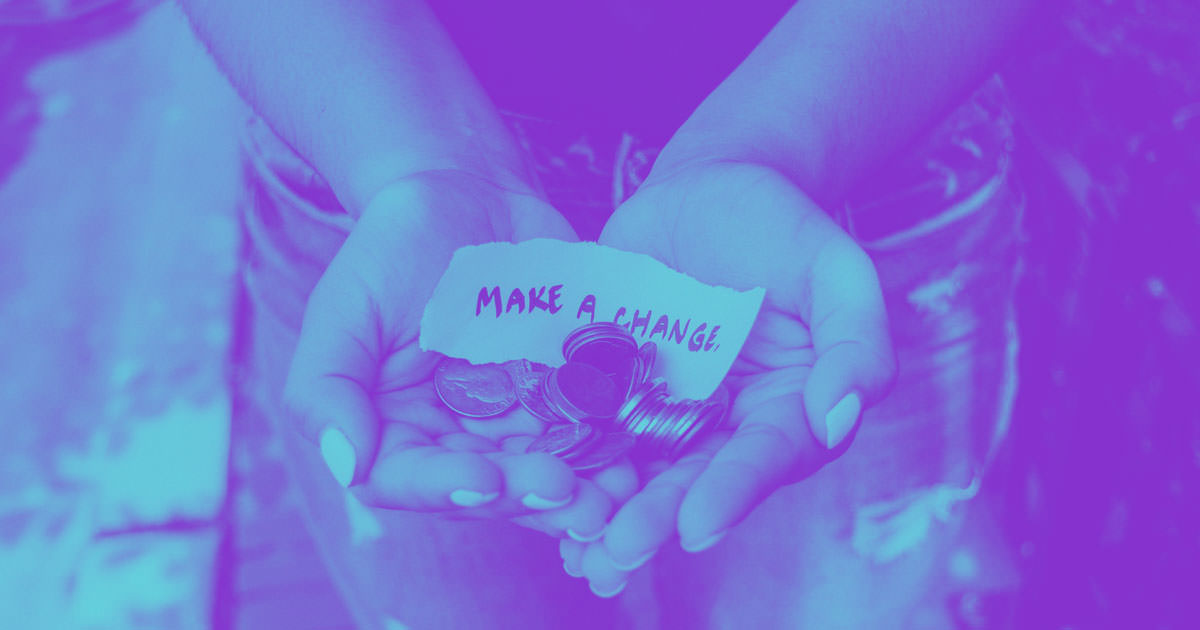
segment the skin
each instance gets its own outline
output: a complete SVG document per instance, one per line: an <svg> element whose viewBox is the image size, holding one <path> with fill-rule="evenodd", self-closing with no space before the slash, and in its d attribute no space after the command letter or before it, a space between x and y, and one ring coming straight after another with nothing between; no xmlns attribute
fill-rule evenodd
<svg viewBox="0 0 1200 630"><path fill-rule="evenodd" d="M1025 17L1026 1L807 0L794 6L745 61L698 106L661 153L645 185L613 214L600 242L652 256L713 285L767 287L767 302L733 374L735 431L715 437L651 476L641 491L631 493L629 465L580 481L557 460L505 451L502 436L478 436L439 407L428 382L436 357L416 350L417 327L422 307L454 250L461 245L538 237L575 238L548 203L492 105L426 6L409 0L298 0L275 12L266 0L184 0L194 27L240 91L277 132L320 170L358 224L311 296L287 388L294 424L315 445L329 426L344 432L353 449L352 492L375 508L431 512L465 518L510 518L555 535L593 531L610 518L602 539L586 543L566 538L560 546L568 573L585 576L601 596L617 593L634 565L674 539L690 550L706 547L779 486L801 480L845 449L848 439L830 449L823 446L825 415L851 391L869 405L884 395L896 371L878 282L869 259L820 209L838 202L854 182L936 120L984 77ZM450 493L463 489L498 498L486 505L464 508L450 501ZM536 511L522 502L530 492L561 506Z"/></svg>

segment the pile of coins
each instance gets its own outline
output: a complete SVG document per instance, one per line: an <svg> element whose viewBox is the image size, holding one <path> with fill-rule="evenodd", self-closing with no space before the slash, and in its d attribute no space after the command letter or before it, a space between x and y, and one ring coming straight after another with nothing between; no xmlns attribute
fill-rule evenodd
<svg viewBox="0 0 1200 630"><path fill-rule="evenodd" d="M562 348L565 363L556 368L526 360L497 364L473 365L462 359L445 358L435 369L435 388L445 406L465 417L484 418L501 415L517 404L552 426L530 444L526 451L555 454L578 471L601 468L637 448L651 456L674 458L689 444L718 427L724 419L729 397L723 386L710 398L702 401L669 398L664 380L650 378L657 350L653 341L640 346L626 328L608 322L584 325L567 335Z"/></svg>
<svg viewBox="0 0 1200 630"><path fill-rule="evenodd" d="M687 445L714 428L723 420L728 403L717 397L705 401L675 400L668 397L666 383L661 379L655 379L637 390L625 403L617 416L622 430L638 437L649 448L673 458ZM723 387L718 393L727 396Z"/></svg>

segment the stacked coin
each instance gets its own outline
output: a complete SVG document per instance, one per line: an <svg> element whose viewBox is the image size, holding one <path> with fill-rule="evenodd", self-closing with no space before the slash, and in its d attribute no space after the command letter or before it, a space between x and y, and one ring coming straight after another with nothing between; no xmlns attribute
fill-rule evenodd
<svg viewBox="0 0 1200 630"><path fill-rule="evenodd" d="M560 417L576 423L592 420L608 419L615 416L624 399L623 392L618 392L617 387L611 378L599 369L589 364L575 361L569 361L561 367L551 370L543 381L542 391L546 405Z"/></svg>
<svg viewBox="0 0 1200 630"><path fill-rule="evenodd" d="M638 352L635 362L633 376L629 387L627 391L626 398L631 397L637 389L642 387L650 379L650 375L655 363L657 352L657 346L652 342L646 342L641 347Z"/></svg>
<svg viewBox="0 0 1200 630"><path fill-rule="evenodd" d="M614 323L601 322L582 326L569 333L565 339L562 348L563 357L569 362L585 363L597 368L613 381L622 395L627 397L634 388L633 377L639 370L638 365L640 353L637 342L627 329Z"/></svg>
<svg viewBox="0 0 1200 630"><path fill-rule="evenodd" d="M607 346L611 349L619 352L623 349L632 355L638 350L638 345L630 332L624 327L614 323L600 322L581 326L568 334L563 343L562 352L565 359L570 360L575 359L578 353L601 346Z"/></svg>
<svg viewBox="0 0 1200 630"><path fill-rule="evenodd" d="M688 444L717 428L724 419L728 403L728 392L723 386L706 401L670 399L665 382L658 380L651 382L649 377L654 365L657 348L653 342L647 342L639 348L629 331L616 324L598 323L580 327L568 335L563 345L564 359L589 363L618 378L628 378L624 402L614 419L615 426L634 436L652 451L674 458Z"/></svg>
<svg viewBox="0 0 1200 630"><path fill-rule="evenodd" d="M527 452L544 452L556 455L579 471L603 468L640 444L657 456L677 457L686 445L716 428L723 421L729 398L724 388L705 401L671 399L662 379L650 380L657 349L651 341L640 346L625 328L608 322L582 326L569 334L563 344L564 365L554 368L527 360L511 361L501 366L493 364L475 365L460 359L444 359L435 370L435 389L447 407L465 417L482 418L500 415L518 403L532 415L553 425L527 448Z"/></svg>
<svg viewBox="0 0 1200 630"><path fill-rule="evenodd" d="M668 396L666 384L662 379L655 379L641 387L628 399L616 416L615 423L625 431L638 437L640 442L651 449L673 459L689 444L716 429L724 418L727 405L718 395L705 400L672 399Z"/></svg>

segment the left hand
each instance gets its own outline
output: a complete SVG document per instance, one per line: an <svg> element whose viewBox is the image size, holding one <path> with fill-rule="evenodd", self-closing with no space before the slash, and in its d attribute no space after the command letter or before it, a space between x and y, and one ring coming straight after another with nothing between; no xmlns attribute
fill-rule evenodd
<svg viewBox="0 0 1200 630"><path fill-rule="evenodd" d="M620 591L629 575L678 534L682 549L696 553L711 546L777 488L805 478L842 453L851 441L863 408L883 398L895 375L895 364L879 282L871 260L844 231L784 176L769 168L742 162L712 161L689 165L666 177L650 180L615 212L599 238L602 244L647 254L706 283L744 289L760 286L767 290L763 307L728 379L733 396L729 430L717 433L653 476L612 518L601 540L587 544L565 539L560 546L567 572L586 576L597 595L610 596Z"/></svg>
<svg viewBox="0 0 1200 630"><path fill-rule="evenodd" d="M547 202L525 190L515 190L476 174L459 170L434 170L403 177L381 189L364 208L356 226L311 292L285 392L289 421L307 443L296 441L297 466L319 466L322 459L336 481L367 507L460 519L515 519L518 523L554 535L578 534L582 538L600 531L614 507L604 485L578 477L563 461L544 453L525 453L523 448L505 449L501 444L514 439L530 440L544 430L544 423L519 407L487 421L460 417L440 403L432 378L440 355L419 348L419 324L423 308L454 252L465 245L543 237L574 239L570 226ZM338 501L341 494L323 497L323 501Z"/></svg>

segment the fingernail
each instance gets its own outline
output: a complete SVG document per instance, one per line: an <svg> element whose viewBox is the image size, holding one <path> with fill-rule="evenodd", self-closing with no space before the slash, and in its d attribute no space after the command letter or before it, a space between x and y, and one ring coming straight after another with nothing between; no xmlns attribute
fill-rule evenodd
<svg viewBox="0 0 1200 630"><path fill-rule="evenodd" d="M522 498L522 502L526 507L537 510L548 510L564 506L571 502L572 497L569 496L559 500L552 500L541 497L534 493L529 493Z"/></svg>
<svg viewBox="0 0 1200 630"><path fill-rule="evenodd" d="M566 531L567 535L574 540L583 543L593 542L599 539L603 536L604 532L603 527L595 533L590 535L583 535L576 533L572 528L567 528Z"/></svg>
<svg viewBox="0 0 1200 630"><path fill-rule="evenodd" d="M583 573L578 573L572 570L565 560L563 564L563 569L566 574L573 578L579 578L583 576Z"/></svg>
<svg viewBox="0 0 1200 630"><path fill-rule="evenodd" d="M826 439L826 448L834 449L845 439L858 421L862 408L861 400L857 392L852 392L843 397L825 416Z"/></svg>
<svg viewBox="0 0 1200 630"><path fill-rule="evenodd" d="M352 445L343 432L333 427L327 427L320 435L320 450L326 464L336 481L343 487L349 487L353 479L356 466L356 454Z"/></svg>
<svg viewBox="0 0 1200 630"><path fill-rule="evenodd" d="M620 570L630 572L639 568L645 564L656 555L658 549L656 549L648 553L627 564L623 564L613 559L613 565Z"/></svg>
<svg viewBox="0 0 1200 630"><path fill-rule="evenodd" d="M623 581L610 591L601 591L596 588L594 584L589 583L589 587L596 596L603 598L611 598L616 596L622 592L627 585L627 581Z"/></svg>
<svg viewBox="0 0 1200 630"><path fill-rule="evenodd" d="M685 551L691 553L699 553L712 547L718 543L727 534L728 530L726 530L715 534L695 545L687 545L681 541L681 548Z"/></svg>
<svg viewBox="0 0 1200 630"><path fill-rule="evenodd" d="M490 502L498 498L500 492L484 493L471 490L460 489L450 492L449 497L450 501L456 505L463 507L476 507Z"/></svg>

